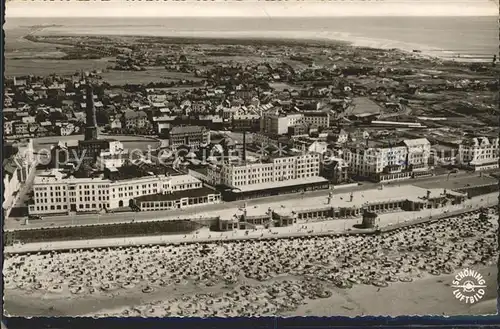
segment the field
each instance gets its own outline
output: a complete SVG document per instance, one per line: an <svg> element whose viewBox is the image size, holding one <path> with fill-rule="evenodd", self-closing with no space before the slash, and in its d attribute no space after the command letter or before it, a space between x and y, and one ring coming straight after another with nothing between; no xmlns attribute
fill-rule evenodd
<svg viewBox="0 0 500 329"><path fill-rule="evenodd" d="M49 75L55 73L63 75L68 75L73 74L82 70L89 71L103 69L110 65L109 64L108 59L90 60L63 60L65 61L57 60L35 59L10 59L6 58L5 69L5 76L9 76L44 75Z"/></svg>
<svg viewBox="0 0 500 329"><path fill-rule="evenodd" d="M48 75L53 73L64 74L72 74L80 70L86 70L103 69L109 65L107 59L97 60L80 60L62 61L55 59L65 54L57 48L63 48L64 46L56 45L45 43L38 43L27 40L22 37L26 35L32 31L28 28L17 28L13 29L6 29L5 48L5 76L44 75ZM50 57L54 59L42 59Z"/></svg>
<svg viewBox="0 0 500 329"><path fill-rule="evenodd" d="M166 82L182 80L183 79L196 81L200 81L202 79L195 77L192 73L172 72L168 71L161 67L151 67L144 71L122 71L110 70L101 74L101 75L105 81L112 85L139 84L146 84L152 82Z"/></svg>

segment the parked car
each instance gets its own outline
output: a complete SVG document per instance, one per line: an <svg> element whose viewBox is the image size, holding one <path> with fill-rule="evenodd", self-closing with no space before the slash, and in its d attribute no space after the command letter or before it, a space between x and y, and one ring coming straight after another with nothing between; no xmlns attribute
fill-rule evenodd
<svg viewBox="0 0 500 329"><path fill-rule="evenodd" d="M29 215L28 218L30 220L42 220L43 218L41 216L37 215Z"/></svg>

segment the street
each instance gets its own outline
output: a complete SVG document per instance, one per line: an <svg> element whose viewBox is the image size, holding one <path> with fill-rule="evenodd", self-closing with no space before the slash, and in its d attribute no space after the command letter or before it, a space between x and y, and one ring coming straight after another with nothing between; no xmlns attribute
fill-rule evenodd
<svg viewBox="0 0 500 329"><path fill-rule="evenodd" d="M83 240L40 242L14 245L4 247L7 253L27 252L87 248L97 248L166 243L176 244L181 243L196 243L218 241L278 238L309 236L319 236L335 234L356 233L371 233L374 229L362 229L354 228L353 224L359 224L360 219L335 219L337 220L307 221L298 225L283 227L274 227L270 229L241 230L226 232L213 232L206 227L189 234L182 234L145 236ZM490 194L473 198L460 205L451 205L436 209L425 209L421 211L404 211L393 213L380 214L377 226L384 231L433 220L456 215L482 207L489 207L497 203L497 193Z"/></svg>
<svg viewBox="0 0 500 329"><path fill-rule="evenodd" d="M107 224L123 222L146 220L183 219L196 217L203 213L221 211L231 211L232 208L235 211L246 203L248 207L265 204L323 196L327 197L329 190L319 190L305 193L287 194L255 199L221 203L219 204L205 205L181 209L147 212L135 212L96 214L63 215L59 216L45 217L41 220L32 220L25 224L25 219L17 218L7 218L3 229L7 230L38 228L56 226L86 225L93 224ZM468 185L475 186L489 184L497 182L495 178L485 175L480 176L476 173L472 173L461 172L451 175L447 181L446 175L406 180L399 182L392 182L387 186L408 185L413 185L426 188L443 187L444 184L454 186L452 188L466 187ZM337 188L332 190L333 194L361 191L378 188L379 183L374 183L364 182L363 185L353 187Z"/></svg>

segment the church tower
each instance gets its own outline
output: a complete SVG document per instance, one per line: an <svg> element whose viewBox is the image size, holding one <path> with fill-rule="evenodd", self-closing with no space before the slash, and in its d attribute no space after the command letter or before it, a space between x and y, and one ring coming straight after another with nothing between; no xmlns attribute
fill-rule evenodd
<svg viewBox="0 0 500 329"><path fill-rule="evenodd" d="M92 140L96 140L98 136L97 135L98 131L97 130L96 109L95 111L93 88L88 79L85 86L86 90L86 122L84 134L85 141Z"/></svg>

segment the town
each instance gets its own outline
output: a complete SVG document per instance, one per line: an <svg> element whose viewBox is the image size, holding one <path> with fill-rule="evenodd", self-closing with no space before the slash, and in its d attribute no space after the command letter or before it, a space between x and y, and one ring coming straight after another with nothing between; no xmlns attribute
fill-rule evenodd
<svg viewBox="0 0 500 329"><path fill-rule="evenodd" d="M161 38L157 37L27 35L29 42L49 43L66 54L59 61L105 59L106 66L98 69L76 68L74 73L7 77L4 89L4 234L9 263L6 284L12 290L20 271L15 262L25 253L65 252L86 264L89 257L100 257L118 266L125 254L136 254L156 265L160 256L174 252L170 244L179 245L180 263L213 247L213 243L224 241L224 254L235 250L259 264L270 262L269 252L279 253L288 248L299 248L298 255L316 264L326 256L316 250L334 250L336 257L347 257L335 276L320 271L323 278L341 288L362 283L386 288L389 282L411 282L415 276L449 274L463 264L489 265L494 258L493 235L499 177L498 68L494 62L473 63L441 60L413 52L354 47L340 42L261 40ZM455 239L464 229L473 243L485 248L475 254L452 258L453 248L445 250L455 265L451 266L433 254L404 259L378 253L371 256L372 269L346 259L356 250L360 254L383 249L386 234L398 241L401 250L414 250L410 243L440 248L427 238L430 228L436 239ZM239 280L235 267L219 278L220 264L203 260L192 267L214 272L211 279L182 271L183 265L164 264L158 273L177 273L170 285L191 274L195 283L211 286L224 282L228 286ZM68 291L74 295L115 288L112 267L94 270L109 276L101 282L74 283ZM297 288L285 280L272 285L309 298L329 298L331 291L311 283ZM299 307L302 296L275 304L273 293L265 313L284 312ZM275 276L269 267L248 268L247 277L263 281ZM64 289L52 279L42 277L33 289L61 293ZM206 315L243 314L232 307L215 309L207 300ZM399 267L402 261L409 270L380 276L378 266ZM295 260L275 261L281 273L293 273ZM259 256L250 255L239 241L251 239ZM191 314L181 308L153 314L181 316ZM142 280L127 277L121 288L131 289ZM144 294L151 293L157 278L141 289ZM459 224L466 212L479 219ZM337 244L325 236L332 235L349 242ZM312 273L305 267L295 269L298 276ZM127 309L117 313L124 315L144 315ZM107 254L96 248L118 248ZM24 283L17 283L18 289L31 289ZM257 310L245 309L247 315L258 314ZM41 273L39 269L29 268L29 274ZM271 243L266 239L288 239L283 241ZM292 238L303 239L299 247ZM87 256L97 249L100 255ZM149 245L145 250L132 247ZM239 264L238 256L230 259Z"/></svg>
<svg viewBox="0 0 500 329"><path fill-rule="evenodd" d="M73 76L17 77L7 80L5 92L4 133L7 140L31 140L43 137L85 134L85 139L74 144L79 137L50 146L49 162L44 171L35 177L29 214L42 215L71 212L111 210L131 205L142 208L153 195L164 193L170 201L148 210L165 209L203 202L238 200L281 193L302 191L364 181L385 182L433 175L443 169L479 171L498 168L497 112L492 91L498 88L498 80L493 78L496 67L443 63L397 52L393 56L379 50L350 48L343 45L287 45L282 48L270 41L257 45L235 40L235 44L199 44L192 40L164 40L157 38L110 39L67 37L42 37L38 41L77 45L76 49L84 49L95 54L116 55L113 70L127 70L135 65L145 70L163 65L167 72L185 72L198 81L194 86L186 87L187 78L168 86L161 83L127 84L119 88L104 81L98 72L76 72ZM135 159L113 135L150 136L154 154ZM20 188L35 167L35 157L30 154L20 180L11 172L11 182L6 183L4 209L8 215ZM54 163L57 156L74 148L76 159L64 159L64 163ZM85 159L74 172L68 170L86 150ZM416 66L432 66L432 69L416 69L402 62L414 61ZM188 190L197 196L181 201L183 192ZM63 191L49 197L44 193L54 188ZM260 58L241 57L243 53L259 53ZM226 63L213 61L214 57L227 59ZM97 140L98 130L107 137ZM70 194L70 184L79 192ZM101 171L91 168L100 163ZM36 149L31 145L27 148L36 154ZM206 190L202 185L212 186L213 190ZM77 185L87 186L81 192ZM99 194L98 199L89 195Z"/></svg>

